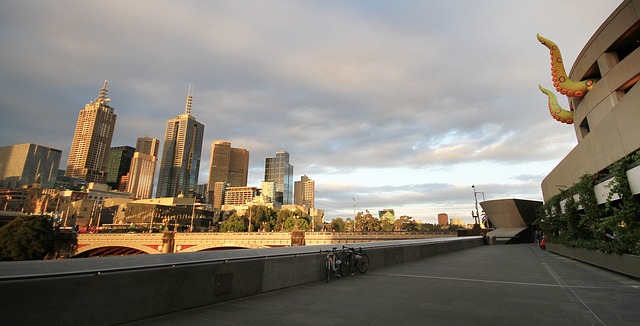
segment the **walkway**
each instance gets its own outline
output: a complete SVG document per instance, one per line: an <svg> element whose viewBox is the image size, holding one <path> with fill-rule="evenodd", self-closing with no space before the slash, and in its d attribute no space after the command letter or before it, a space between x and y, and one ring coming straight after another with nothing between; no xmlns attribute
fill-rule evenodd
<svg viewBox="0 0 640 326"><path fill-rule="evenodd" d="M432 257L414 262L372 270L363 275L350 276L326 283L318 282L139 321L127 325L377 325L640 325L640 281L633 279L541 250L532 244L486 246Z"/></svg>

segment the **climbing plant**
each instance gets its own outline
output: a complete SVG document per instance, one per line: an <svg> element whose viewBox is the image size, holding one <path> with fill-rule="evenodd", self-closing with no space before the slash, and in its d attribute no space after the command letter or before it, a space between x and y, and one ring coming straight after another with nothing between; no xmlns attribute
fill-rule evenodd
<svg viewBox="0 0 640 326"><path fill-rule="evenodd" d="M549 199L540 209L537 222L550 241L575 247L620 253L640 254L640 201L632 194L626 172L630 167L640 163L640 150L610 165L609 171L613 176L612 180L607 186L610 190L607 200L604 205L599 205L594 190L596 183L596 177L589 174L582 176L577 183Z"/></svg>

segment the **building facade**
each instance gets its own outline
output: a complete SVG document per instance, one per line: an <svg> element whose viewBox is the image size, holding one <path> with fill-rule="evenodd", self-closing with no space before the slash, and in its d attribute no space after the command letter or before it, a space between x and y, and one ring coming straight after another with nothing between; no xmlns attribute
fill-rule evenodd
<svg viewBox="0 0 640 326"><path fill-rule="evenodd" d="M449 219L448 214L444 213L439 213L437 216L438 221L438 225L448 225L449 223Z"/></svg>
<svg viewBox="0 0 640 326"><path fill-rule="evenodd" d="M208 202L212 204L214 208L220 208L224 201L222 189L225 188L215 184L222 183L227 186L234 187L242 187L247 185L249 160L249 151L243 148L235 148L231 147L231 143L223 140L217 140L212 143L211 151L209 175L208 186L209 184L208 195Z"/></svg>
<svg viewBox="0 0 640 326"><path fill-rule="evenodd" d="M106 184L111 187L112 190L126 191L128 179L127 175L129 172L131 166L131 162L136 148L129 146L119 146L110 148L107 164L107 169Z"/></svg>
<svg viewBox="0 0 640 326"><path fill-rule="evenodd" d="M304 174L299 181L294 182L294 205L299 205L304 207L307 209L314 208L315 202L315 181L309 178Z"/></svg>
<svg viewBox="0 0 640 326"><path fill-rule="evenodd" d="M138 199L143 199L152 198L153 194L154 181L157 164L159 147L159 140L145 136L137 138L136 148L132 158L130 166L126 191L131 193L132 197Z"/></svg>
<svg viewBox="0 0 640 326"><path fill-rule="evenodd" d="M293 198L293 167L289 162L289 153L285 151L276 152L276 156L271 158L266 158L265 167L265 174L264 181L269 182L274 182L276 186L276 194L275 203L283 205L288 205L292 204Z"/></svg>
<svg viewBox="0 0 640 326"><path fill-rule="evenodd" d="M191 114L193 96L190 88L186 103L185 113L177 116L167 122L157 188L156 197L175 197L181 194L187 197L194 197L196 193L201 156L204 131L204 125L196 120Z"/></svg>
<svg viewBox="0 0 640 326"><path fill-rule="evenodd" d="M254 199L258 194L258 189L255 187L227 187L225 193L225 199L224 206L235 206L246 205L254 201Z"/></svg>
<svg viewBox="0 0 640 326"><path fill-rule="evenodd" d="M541 185L544 201L548 202L553 196L579 182L580 178L585 175L605 175L613 163L639 150L640 146L640 87L636 84L640 78L640 53L638 41L640 37L640 0L625 0L608 18L591 37L578 56L569 75L571 80L597 79L590 90L581 98L569 98L574 115L574 129L578 143L552 171L543 180Z"/></svg>
<svg viewBox="0 0 640 326"><path fill-rule="evenodd" d="M80 111L72 143L65 175L72 177L80 178L88 182L94 182L105 183L106 179L106 167L117 116L114 114L114 110L109 104L110 100L107 96L107 81L105 80L103 87L100 89L98 98L86 105L84 109Z"/></svg>
<svg viewBox="0 0 640 326"><path fill-rule="evenodd" d="M52 187L55 183L62 153L60 150L35 144L16 144L18 145L4 146L0 147L0 188L9 189L18 188L24 185L29 185L38 182L44 187Z"/></svg>

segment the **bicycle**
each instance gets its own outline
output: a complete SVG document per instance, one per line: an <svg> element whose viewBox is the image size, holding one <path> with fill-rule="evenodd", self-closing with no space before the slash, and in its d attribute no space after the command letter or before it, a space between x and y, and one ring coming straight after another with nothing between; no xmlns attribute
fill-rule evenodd
<svg viewBox="0 0 640 326"><path fill-rule="evenodd" d="M355 268L359 273L363 274L367 272L369 265L369 258L367 254L363 253L361 247L356 250L355 248L343 246L343 250L346 249L347 253L342 262L340 269L342 276L347 276L351 272L352 266L353 261L355 265Z"/></svg>
<svg viewBox="0 0 640 326"><path fill-rule="evenodd" d="M337 247L333 247L331 251L327 251L327 256L325 262L325 270L326 282L330 282L331 274L333 271L338 279L341 275L340 271L341 261L338 255Z"/></svg>

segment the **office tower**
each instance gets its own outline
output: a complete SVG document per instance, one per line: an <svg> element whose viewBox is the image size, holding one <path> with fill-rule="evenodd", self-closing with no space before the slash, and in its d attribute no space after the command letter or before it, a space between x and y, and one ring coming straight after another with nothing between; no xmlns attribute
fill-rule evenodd
<svg viewBox="0 0 640 326"><path fill-rule="evenodd" d="M0 147L0 188L11 189L38 182L44 187L53 187L56 179L62 153L60 150L47 147L35 144L16 144L18 145L4 146Z"/></svg>
<svg viewBox="0 0 640 326"><path fill-rule="evenodd" d="M103 87L100 89L98 98L85 105L84 109L80 111L72 143L65 175L71 177L80 178L88 182L94 182L105 183L106 179L106 166L117 116L114 114L114 110L109 104L110 100L107 96L107 81L105 80Z"/></svg>
<svg viewBox="0 0 640 326"><path fill-rule="evenodd" d="M212 204L214 208L220 208L224 201L222 192L223 188L216 184L221 182L227 186L234 187L242 187L247 185L249 158L249 151L243 148L232 148L230 142L217 140L212 143L210 162L209 177L208 202Z"/></svg>
<svg viewBox="0 0 640 326"><path fill-rule="evenodd" d="M140 199L147 199L152 197L156 167L157 165L159 146L159 140L145 136L137 138L136 148L132 158L126 192L129 192L133 198Z"/></svg>
<svg viewBox="0 0 640 326"><path fill-rule="evenodd" d="M129 146L119 146L110 148L109 156L107 162L106 184L110 186L114 190L124 191L126 188L126 183L121 185L123 176L126 176L129 172L132 159L136 148Z"/></svg>
<svg viewBox="0 0 640 326"><path fill-rule="evenodd" d="M294 184L294 204L297 205L303 206L307 208L313 208L315 200L315 181L309 178L305 175L303 175L300 181L296 181Z"/></svg>
<svg viewBox="0 0 640 326"><path fill-rule="evenodd" d="M271 158L266 158L265 167L265 176L264 181L276 183L276 198L275 203L286 205L292 204L293 196L293 166L289 162L289 153L285 151L276 152L276 156Z"/></svg>
<svg viewBox="0 0 640 326"><path fill-rule="evenodd" d="M177 116L167 122L158 182L158 188L156 193L156 197L176 197L181 194L187 197L194 197L198 183L198 178L204 130L204 125L198 122L195 117L191 115L192 102L193 98L192 93L192 89L190 86L185 107L185 113Z"/></svg>
<svg viewBox="0 0 640 326"><path fill-rule="evenodd" d="M449 221L448 214L444 213L440 213L437 215L438 221L438 225L445 225L449 224Z"/></svg>
<svg viewBox="0 0 640 326"><path fill-rule="evenodd" d="M269 203L276 203L276 186L275 182L270 182L262 181L261 184L261 195L264 199L263 198L264 202Z"/></svg>

